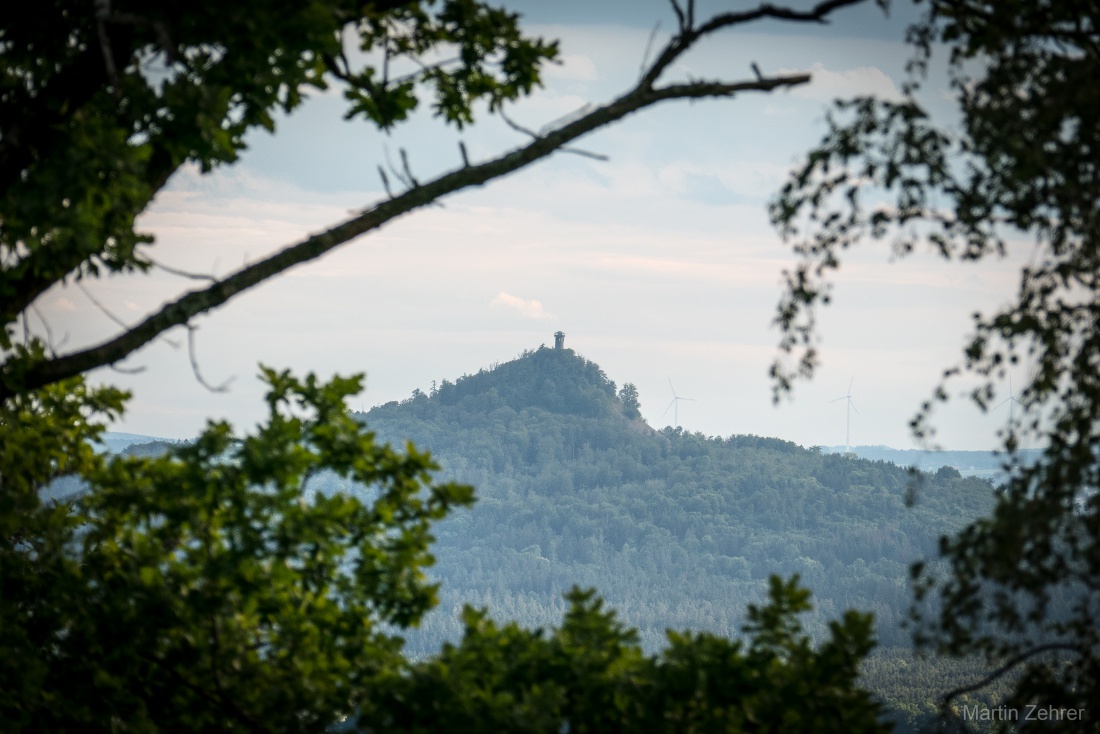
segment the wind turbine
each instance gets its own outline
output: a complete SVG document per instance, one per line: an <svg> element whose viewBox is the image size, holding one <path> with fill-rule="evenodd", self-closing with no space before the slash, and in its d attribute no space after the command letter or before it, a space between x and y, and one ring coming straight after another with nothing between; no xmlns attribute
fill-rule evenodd
<svg viewBox="0 0 1100 734"><path fill-rule="evenodd" d="M1009 397L1003 401L994 408L995 411L1007 403L1009 406L1009 426L1013 426L1013 404L1017 404L1024 405L1015 395L1012 388L1011 376L1009 376Z"/></svg>
<svg viewBox="0 0 1100 734"><path fill-rule="evenodd" d="M858 408L856 410L852 401L851 389L854 382L854 374L845 397L844 395L830 402L834 403L841 400L847 400L846 431L846 447L845 454L850 453L850 413L854 408L858 414Z"/></svg>
<svg viewBox="0 0 1100 734"><path fill-rule="evenodd" d="M678 404L680 400L694 401L694 399L681 397L677 395L669 377L668 379L673 396L673 400L662 414L661 418L667 413L669 409L674 409L674 421L677 427L679 427L678 416Z"/></svg>

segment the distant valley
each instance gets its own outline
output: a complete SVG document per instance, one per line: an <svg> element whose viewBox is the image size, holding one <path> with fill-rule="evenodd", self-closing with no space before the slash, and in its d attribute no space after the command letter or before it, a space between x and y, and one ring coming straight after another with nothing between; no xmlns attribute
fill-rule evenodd
<svg viewBox="0 0 1100 734"><path fill-rule="evenodd" d="M912 467L922 471L935 471L946 466L956 469L964 476L974 476L988 479L997 484L1003 481L1005 477L1004 467L1005 455L992 451L954 451L950 450L932 451L912 449L897 449L884 446L855 446L847 450L859 458L875 461L886 461L904 467ZM1041 449L1020 449L1017 453L1018 460L1025 465L1031 464L1039 457ZM829 446L822 449L829 453L843 454L846 450L844 446Z"/></svg>

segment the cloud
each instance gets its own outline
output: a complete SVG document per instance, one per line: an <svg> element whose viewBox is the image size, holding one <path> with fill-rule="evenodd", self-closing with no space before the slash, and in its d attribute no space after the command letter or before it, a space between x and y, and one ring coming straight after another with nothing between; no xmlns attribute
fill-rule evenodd
<svg viewBox="0 0 1100 734"><path fill-rule="evenodd" d="M502 291L491 301L490 305L494 307L501 307L510 309L527 318L538 319L545 319L552 318L552 315L546 312L540 301L532 299L524 299L507 293Z"/></svg>
<svg viewBox="0 0 1100 734"><path fill-rule="evenodd" d="M64 296L60 296L53 301L51 304L54 310L68 312L74 312L78 309L71 300Z"/></svg>
<svg viewBox="0 0 1100 734"><path fill-rule="evenodd" d="M815 62L811 68L811 83L795 88L790 92L792 96L815 100L830 101L864 95L874 95L881 99L896 101L901 99L902 95L892 79L881 69L871 66L860 67L837 71L827 69L822 62Z"/></svg>
<svg viewBox="0 0 1100 734"><path fill-rule="evenodd" d="M599 79L597 68L591 58L582 54L566 54L559 57L559 63L543 66L543 74L548 78L576 81L595 81Z"/></svg>
<svg viewBox="0 0 1100 734"><path fill-rule="evenodd" d="M661 167L657 175L659 183L681 197L705 203L722 204L754 203L763 209L766 199L781 187L789 174L789 166L784 163L746 156L739 159L726 157L699 164L686 159L679 159Z"/></svg>

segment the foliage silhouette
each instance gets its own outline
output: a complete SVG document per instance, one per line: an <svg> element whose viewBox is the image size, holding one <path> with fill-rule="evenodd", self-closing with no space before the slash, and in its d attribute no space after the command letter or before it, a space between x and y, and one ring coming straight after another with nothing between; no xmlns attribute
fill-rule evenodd
<svg viewBox="0 0 1100 734"><path fill-rule="evenodd" d="M836 104L827 136L786 185L772 206L772 218L802 259L790 274L777 319L793 365L778 361L773 369L779 393L816 366L814 310L829 300L829 274L839 266L845 249L863 240L891 240L894 253L906 255L925 242L947 260L978 261L1021 249L1029 254L1015 296L991 314L978 314L961 364L946 371L945 380L912 422L915 436L931 439L933 404L948 398L946 385L965 372L978 379L968 396L985 411L1008 373L1023 364L1031 373L1018 399L1023 410L1002 436L1012 477L989 518L980 519L941 545L951 568L915 567L918 600L937 602L914 609L923 623L918 639L946 653L985 655L992 667L1023 668L1008 705L1091 711L1087 722L1059 720L1050 726L1095 730L1100 720L1100 631L1095 622L1100 601L1100 383L1100 279L1100 186L1095 153L1100 145L1100 102L1080 89L1100 71L1100 11L1095 3L1021 0L995 4L930 0L921 20L910 28L910 77L900 101L859 98ZM957 120L935 120L920 95L934 54L945 53ZM1026 466L1015 453L1024 437L1045 448L1036 462Z"/></svg>

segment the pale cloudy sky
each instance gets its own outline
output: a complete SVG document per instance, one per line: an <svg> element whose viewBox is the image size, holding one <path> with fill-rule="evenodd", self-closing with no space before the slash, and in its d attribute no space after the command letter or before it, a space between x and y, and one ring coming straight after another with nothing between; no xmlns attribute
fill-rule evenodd
<svg viewBox="0 0 1100 734"><path fill-rule="evenodd" d="M684 398L678 415L684 428L714 435L750 433L780 437L805 445L845 443L845 402L831 402L852 387L851 443L911 447L907 421L933 389L943 368L957 363L973 310L994 307L1011 296L1016 281L1012 262L948 266L925 254L894 264L886 247L853 251L838 277L835 304L821 315L823 368L811 383L798 385L793 401L773 408L767 373L779 336L771 326L783 271L793 257L768 224L765 207L801 154L820 137L827 100L856 93L896 94L907 52L900 42L905 24L869 9L845 12L827 29L795 29L773 22L716 38L688 57L679 75L747 77L753 61L767 72L809 70L815 82L795 91L718 101L676 103L642 112L579 143L611 158L607 163L563 154L480 189L451 196L442 208L424 209L255 289L196 322L198 359L210 384L234 379L228 393L211 394L192 377L184 331L176 330L124 363L145 370L133 375L100 369L93 378L133 389L128 415L113 429L175 438L193 436L207 418L227 418L245 430L262 415L257 363L321 374L367 372L367 390L354 407L369 407L512 358L565 332L567 345L600 364L614 381L638 385L645 417L655 428L672 423L670 379ZM383 196L376 168L405 148L421 180L459 164L459 138L477 160L522 144L523 138L493 119L459 134L422 115L389 138L361 123L343 123L341 98L322 93L280 125L274 136L258 132L239 164L206 176L180 171L140 223L158 237L153 258L174 267L218 275L339 220ZM536 129L588 104L611 98L634 82L653 24L669 30L675 21L664 2L543 3L513 3L528 14L531 30L562 40L563 63L546 73L547 88L511 111L515 120ZM96 342L118 328L77 288L49 292L41 304L57 341L66 337L65 350ZM194 283L162 274L101 280L88 288L118 316L131 322ZM983 416L959 400L939 414L940 441L952 449L992 448L1007 410Z"/></svg>

